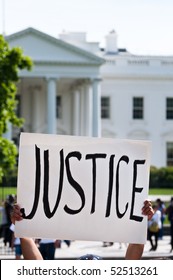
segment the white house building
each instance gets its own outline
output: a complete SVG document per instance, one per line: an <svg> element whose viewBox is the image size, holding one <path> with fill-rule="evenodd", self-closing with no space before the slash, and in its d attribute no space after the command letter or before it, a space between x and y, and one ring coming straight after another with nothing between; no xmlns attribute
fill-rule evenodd
<svg viewBox="0 0 173 280"><path fill-rule="evenodd" d="M106 44L105 49L100 49L98 43L86 42L86 33L64 33L59 35L59 39L50 36L32 28L5 37L10 45L22 47L25 55L29 55L35 63L31 72L20 71L20 82L18 86L19 112L20 116L25 118L24 131L30 132L64 134L69 135L140 139L152 140L152 147L151 164L158 167L173 165L173 56L141 56L133 55L125 49L118 49L117 36L115 30L106 36Z"/></svg>

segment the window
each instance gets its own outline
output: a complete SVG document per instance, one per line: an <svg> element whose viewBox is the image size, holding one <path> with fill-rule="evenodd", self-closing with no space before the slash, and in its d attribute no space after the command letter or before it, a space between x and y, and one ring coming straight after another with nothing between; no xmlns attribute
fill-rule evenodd
<svg viewBox="0 0 173 280"><path fill-rule="evenodd" d="M101 97L101 118L104 119L109 119L110 117L110 97Z"/></svg>
<svg viewBox="0 0 173 280"><path fill-rule="evenodd" d="M57 96L56 99L56 117L57 119L61 119L62 117L62 100L61 96Z"/></svg>
<svg viewBox="0 0 173 280"><path fill-rule="evenodd" d="M134 97L133 100L133 119L143 119L144 115L144 107L143 109L144 105L144 102L143 97Z"/></svg>
<svg viewBox="0 0 173 280"><path fill-rule="evenodd" d="M173 166L173 142L167 142L167 166Z"/></svg>
<svg viewBox="0 0 173 280"><path fill-rule="evenodd" d="M172 119L173 119L173 98L167 98L166 101L166 119L169 119L167 120Z"/></svg>

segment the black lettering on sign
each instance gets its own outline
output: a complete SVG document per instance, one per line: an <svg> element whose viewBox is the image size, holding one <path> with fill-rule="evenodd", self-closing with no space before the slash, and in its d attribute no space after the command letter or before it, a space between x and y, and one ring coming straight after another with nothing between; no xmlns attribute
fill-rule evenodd
<svg viewBox="0 0 173 280"><path fill-rule="evenodd" d="M106 215L104 216L108 217L110 216L110 212L112 199L113 183L114 171L114 159L115 155L111 155L109 165L109 184L108 195L107 202ZM119 173L120 165L121 161L125 161L128 165L129 159L127 156L123 155L118 162L118 163L116 171L116 181L115 185L116 189L116 213L118 217L118 218L122 218L125 214L128 208L128 203L126 204L124 213L120 213L119 208Z"/></svg>
<svg viewBox="0 0 173 280"><path fill-rule="evenodd" d="M112 198L113 183L114 171L114 161L115 155L111 155L109 163L109 184L108 193L107 204L106 213L105 217L109 217L110 215L111 204Z"/></svg>
<svg viewBox="0 0 173 280"><path fill-rule="evenodd" d="M122 156L118 162L116 174L116 211L118 218L122 218L125 214L128 208L128 203L126 204L124 213L120 213L119 208L119 169L121 161L125 161L128 165L129 159L127 156Z"/></svg>
<svg viewBox="0 0 173 280"><path fill-rule="evenodd" d="M86 200L85 194L83 189L81 185L75 180L72 167L74 160L78 160L79 164L82 158L82 154L78 151L74 151L70 152L64 158L64 150L62 149L59 153L59 168L57 171L57 182L59 181L57 188L57 196L55 204L52 208L50 202L49 196L50 174L50 165L49 150L44 150L43 155L43 201L42 199L45 216L49 219L52 218L56 212L59 206L63 192L65 171L66 171L67 179L71 187L75 190L78 195L81 205L76 209L71 209L66 203L63 210L70 215L74 215L80 213L85 206ZM123 212L120 212L120 186L121 188L120 179L120 172L125 162L126 166L129 164L129 157L126 155L121 156L118 162L116 168L114 163L115 159L115 154L110 155L109 164L105 171L105 174L108 170L108 191L106 201L106 205L105 218L109 217L111 213L112 196L113 192L113 188L115 185L115 208L116 214L119 219L123 218L126 213L129 206L129 202L125 203ZM22 214L23 218L28 219L32 219L34 216L37 210L40 197L41 171L40 149L35 145L35 187L34 198L32 208L29 214L26 214L24 208L21 209ZM107 153L94 153L85 155L85 160L91 160L92 165L91 169L92 181L91 189L92 193L91 206L90 214L95 213L96 209L97 185L97 180L98 176L106 176L103 174L98 174L97 169L97 164L99 159L103 159L107 158ZM143 219L143 217L134 214L135 199L136 193L141 193L144 187L137 187L136 185L138 173L138 165L145 165L145 160L136 159L133 163L133 169L132 194L130 214L130 220L134 220L140 223ZM114 178L114 173L116 174L115 181ZM79 170L80 173L80 167Z"/></svg>
<svg viewBox="0 0 173 280"><path fill-rule="evenodd" d="M25 209L23 208L20 210L22 214L23 218L28 219L32 219L34 216L36 212L38 205L39 198L40 194L40 184L41 172L40 155L40 150L35 144L35 155L36 167L35 184L35 193L33 206L31 211L30 214L26 215L25 213Z"/></svg>
<svg viewBox="0 0 173 280"><path fill-rule="evenodd" d="M79 195L81 199L81 207L79 209L73 210L75 209L71 209L66 205L65 204L64 210L69 214L73 215L78 213L82 210L85 205L85 196L84 192L82 188L74 179L71 173L70 166L70 161L69 163L70 158L74 157L78 159L79 160L81 160L81 156L82 157L80 152L72 152L67 155L65 160L67 176L68 180L71 185L76 191Z"/></svg>
<svg viewBox="0 0 173 280"><path fill-rule="evenodd" d="M134 215L133 213L134 209L135 199L135 194L136 192L141 193L143 189L144 188L138 188L136 187L137 173L137 166L140 164L145 164L145 160L135 160L134 163L133 167L134 169L133 174L134 172L133 179L133 184L132 199L131 210L130 215L130 219L133 220L140 222L143 220L143 217Z"/></svg>
<svg viewBox="0 0 173 280"><path fill-rule="evenodd" d="M43 204L44 210L46 217L51 218L55 213L59 205L59 204L61 197L63 186L64 168L64 157L63 148L60 152L60 172L57 171L57 174L61 174L59 176L59 186L57 198L54 208L51 213L49 201L49 152L48 150L44 151L44 183L43 200Z"/></svg>
<svg viewBox="0 0 173 280"><path fill-rule="evenodd" d="M86 156L86 160L91 159L92 159L92 168L93 182L93 186L92 191L93 189L92 199L91 210L91 214L95 212L95 208L96 192L96 159L102 158L106 158L106 154L87 154Z"/></svg>

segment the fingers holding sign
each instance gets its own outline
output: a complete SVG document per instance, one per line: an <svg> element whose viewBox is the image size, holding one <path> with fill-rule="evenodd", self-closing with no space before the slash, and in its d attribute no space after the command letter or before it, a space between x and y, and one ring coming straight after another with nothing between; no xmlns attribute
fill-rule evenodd
<svg viewBox="0 0 173 280"><path fill-rule="evenodd" d="M13 209L11 213L11 221L14 225L15 223L15 221L19 221L23 220L22 214L20 210L21 209L19 205L18 204L14 204Z"/></svg>
<svg viewBox="0 0 173 280"><path fill-rule="evenodd" d="M151 201L147 200L145 200L144 203L144 205L142 209L142 214L148 217L148 219L149 221L152 217L154 213L154 210L153 210Z"/></svg>

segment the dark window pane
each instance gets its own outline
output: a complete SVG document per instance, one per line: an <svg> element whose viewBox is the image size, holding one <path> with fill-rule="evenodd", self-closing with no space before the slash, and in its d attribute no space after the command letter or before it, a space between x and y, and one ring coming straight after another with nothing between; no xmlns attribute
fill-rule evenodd
<svg viewBox="0 0 173 280"><path fill-rule="evenodd" d="M167 98L166 101L166 119L173 119L173 98Z"/></svg>
<svg viewBox="0 0 173 280"><path fill-rule="evenodd" d="M141 97L134 97L133 100L133 119L143 119L143 98Z"/></svg>
<svg viewBox="0 0 173 280"><path fill-rule="evenodd" d="M173 142L168 142L167 145L167 166L173 166Z"/></svg>
<svg viewBox="0 0 173 280"><path fill-rule="evenodd" d="M101 118L105 119L109 119L110 117L110 97L102 97L101 100Z"/></svg>
<svg viewBox="0 0 173 280"><path fill-rule="evenodd" d="M21 115L21 96L17 94L16 97L17 104L16 109L16 113L17 117L19 117L20 119Z"/></svg>
<svg viewBox="0 0 173 280"><path fill-rule="evenodd" d="M56 118L57 118L61 119L62 117L62 101L61 96L57 96L56 99Z"/></svg>

